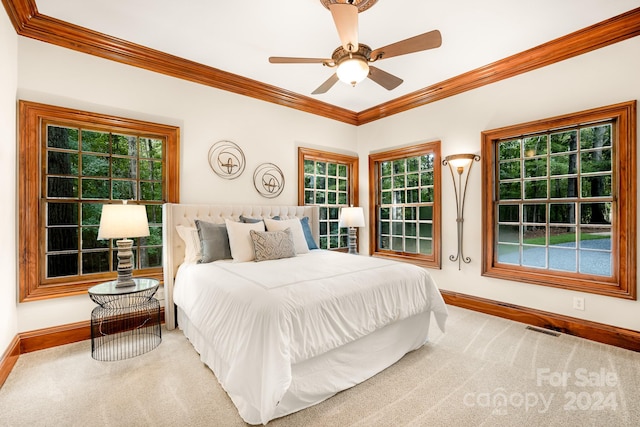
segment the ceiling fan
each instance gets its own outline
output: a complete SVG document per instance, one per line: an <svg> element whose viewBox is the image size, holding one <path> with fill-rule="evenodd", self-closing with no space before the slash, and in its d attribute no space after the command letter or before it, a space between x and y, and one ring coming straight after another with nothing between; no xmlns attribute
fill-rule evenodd
<svg viewBox="0 0 640 427"><path fill-rule="evenodd" d="M355 86L367 77L388 90L393 90L401 84L403 80L370 64L379 60L439 47L441 43L441 34L437 29L374 50L358 41L358 13L367 9L377 2L377 0L320 0L322 4L330 10L342 45L333 52L330 59L320 58L269 57L269 63L320 63L326 67L336 68L336 72L311 93L315 95L326 93L339 80Z"/></svg>

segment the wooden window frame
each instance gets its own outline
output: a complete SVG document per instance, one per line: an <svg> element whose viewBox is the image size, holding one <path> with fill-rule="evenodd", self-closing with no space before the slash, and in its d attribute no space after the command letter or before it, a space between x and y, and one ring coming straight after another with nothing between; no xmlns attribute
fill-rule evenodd
<svg viewBox="0 0 640 427"><path fill-rule="evenodd" d="M45 166L42 161L41 131L43 122L62 122L80 127L98 127L114 132L134 132L160 136L166 140L166 152L163 170L163 187L165 202L177 203L179 199L179 131L178 127L48 105L20 100L19 107L18 174L19 178L18 193L19 302L23 302L84 294L88 288L96 284L116 277L116 272L92 275L91 279L84 278L71 280L43 280L44 261L42 252L44 207L41 197L41 179ZM147 268L142 275L162 280L162 267Z"/></svg>
<svg viewBox="0 0 640 427"><path fill-rule="evenodd" d="M359 206L359 187L358 183L359 165L359 157L302 147L298 147L298 205L305 205L304 164L305 160L309 160L333 163L343 164L348 166L349 198L348 204L355 206ZM332 249L337 251L346 252L348 248L340 248L338 249ZM317 242L319 247L321 242Z"/></svg>
<svg viewBox="0 0 640 427"><path fill-rule="evenodd" d="M388 258L411 263L430 268L441 269L441 143L439 140L386 151L369 155L369 216L370 220L369 233L369 240L370 252L372 256ZM426 154L434 154L434 167L433 171L434 179L433 187L434 191L432 229L433 251L431 255L416 254L379 249L377 239L380 227L377 208L380 192L378 187L379 179L377 166L380 162L425 155Z"/></svg>
<svg viewBox="0 0 640 427"><path fill-rule="evenodd" d="M584 111L482 132L482 196L483 232L482 275L496 278L628 299L636 299L636 155L636 100ZM497 213L495 201L496 197L496 164L495 141L540 132L570 127L605 120L613 120L612 136L613 142L613 199L616 204L612 234L613 266L613 277L609 278L593 275L559 272L497 263L495 246Z"/></svg>

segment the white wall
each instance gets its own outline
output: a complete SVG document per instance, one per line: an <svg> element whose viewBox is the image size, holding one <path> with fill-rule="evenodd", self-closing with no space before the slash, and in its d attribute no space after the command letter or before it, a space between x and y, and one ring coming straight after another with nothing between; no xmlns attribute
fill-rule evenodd
<svg viewBox="0 0 640 427"><path fill-rule="evenodd" d="M458 153L480 153L480 135L481 131L584 110L640 98L640 36L632 39L559 63L368 124L360 127L358 134L358 147L361 164L366 165L369 153L385 148L435 140L442 140L442 156ZM481 277L481 168L476 163L472 170L465 208L464 250L473 261L458 271L458 264L448 261L448 256L456 253L455 204L453 186L448 169L443 168L442 182L443 270L431 270L440 288L636 330L640 330L639 302L489 278ZM572 309L572 298L578 295L585 297L585 312ZM360 176L361 195L366 195L368 190L367 171L363 166ZM368 235L361 233L362 248L368 248ZM362 204L369 204L365 197L361 197Z"/></svg>
<svg viewBox="0 0 640 427"><path fill-rule="evenodd" d="M640 37L575 58L356 128L342 123L245 97L126 66L28 39L18 38L18 97L22 99L181 126L181 202L215 202L291 204L297 202L296 147L300 145L358 153L361 159L360 174L361 203L366 206L368 154L373 151L437 139L442 140L442 155L463 152L480 152L480 131L640 98ZM431 270L439 285L444 289L577 317L640 331L639 302L585 294L586 311L572 310L572 298L576 292L487 278L480 276L481 237L480 200L480 168L475 165L467 199L465 230L465 252L473 260L460 271L447 258L455 249L455 204L448 172L443 169L443 269ZM86 320L93 306L86 295L18 304L18 330L23 331ZM233 181L221 180L209 170L206 155L211 144L222 139L232 140L245 149L247 168L241 177ZM264 199L255 192L251 179L253 170L261 162L273 162L281 167L287 180L284 193L276 199ZM368 247L368 235L361 232L361 250ZM3 295L14 295L15 285L8 286Z"/></svg>
<svg viewBox="0 0 640 427"><path fill-rule="evenodd" d="M17 70L17 36L5 12L0 12L0 183L0 199L4 205L0 212L0 271L2 275L0 282L0 358L17 332L17 315L16 306L17 272L16 226L17 222L16 189L16 110Z"/></svg>
<svg viewBox="0 0 640 427"><path fill-rule="evenodd" d="M293 204L297 204L297 146L307 146L356 153L357 128L338 122L288 108L150 72L20 37L18 44L18 95L20 99L180 126L181 130L180 197L182 203ZM23 303L18 305L18 329L22 331L87 320L94 305L87 296L80 296ZM244 150L247 162L245 172L235 180L222 180L210 170L207 159L208 150L213 143L223 139L232 140ZM286 181L283 193L275 199L265 199L254 190L252 178L254 169L263 162L275 163L282 169Z"/></svg>

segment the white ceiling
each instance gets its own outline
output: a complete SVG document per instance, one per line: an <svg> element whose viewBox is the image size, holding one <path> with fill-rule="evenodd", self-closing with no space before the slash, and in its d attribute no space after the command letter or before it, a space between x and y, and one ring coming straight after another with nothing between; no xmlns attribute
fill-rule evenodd
<svg viewBox="0 0 640 427"><path fill-rule="evenodd" d="M268 56L285 56L330 58L333 51L340 43L330 12L317 0L268 1L264 0L231 1L213 0L35 0L40 13L103 33L314 98L356 112L364 110L570 33L640 6L640 0L382 0L359 15L359 40L374 49L435 29L441 30L443 42L440 48L382 60L376 66L403 79L404 83L391 92L368 79L354 88L339 82L326 94L314 96L310 93L333 74L333 70L318 64L269 64Z"/></svg>

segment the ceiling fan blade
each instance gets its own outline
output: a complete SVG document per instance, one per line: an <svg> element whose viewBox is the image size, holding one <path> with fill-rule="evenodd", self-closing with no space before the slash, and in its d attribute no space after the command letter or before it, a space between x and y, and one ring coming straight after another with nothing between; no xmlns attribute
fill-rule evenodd
<svg viewBox="0 0 640 427"><path fill-rule="evenodd" d="M349 52L354 52L358 50L358 9L355 5L347 3L334 3L329 5L330 10L342 44L342 47Z"/></svg>
<svg viewBox="0 0 640 427"><path fill-rule="evenodd" d="M334 73L334 74L311 93L315 95L326 93L327 91L333 87L333 86L339 79L336 73Z"/></svg>
<svg viewBox="0 0 640 427"><path fill-rule="evenodd" d="M384 59L392 57L416 52L439 47L442 42L441 34L437 29L429 32L400 41L375 50L371 54L370 56L372 60L379 59Z"/></svg>
<svg viewBox="0 0 640 427"><path fill-rule="evenodd" d="M318 63L331 62L331 59L313 58L307 58L285 57L269 57L269 62L272 63Z"/></svg>
<svg viewBox="0 0 640 427"><path fill-rule="evenodd" d="M369 73L368 77L375 82L383 87L388 90L392 90L399 86L403 81L403 80L391 74L373 66L369 66Z"/></svg>

